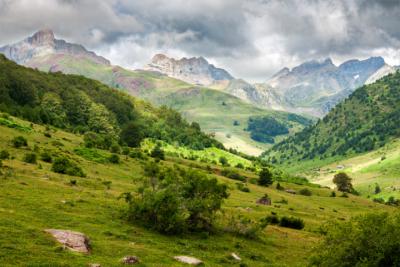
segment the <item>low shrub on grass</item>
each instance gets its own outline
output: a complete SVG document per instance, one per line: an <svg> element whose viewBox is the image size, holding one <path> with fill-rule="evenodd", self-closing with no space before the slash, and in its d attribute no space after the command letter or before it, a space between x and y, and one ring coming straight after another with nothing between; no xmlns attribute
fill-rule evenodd
<svg viewBox="0 0 400 267"><path fill-rule="evenodd" d="M16 148L21 148L19 147L27 146L28 144L28 142L26 138L22 136L16 136L18 137L14 137L11 142L12 142L13 146Z"/></svg>
<svg viewBox="0 0 400 267"><path fill-rule="evenodd" d="M38 163L37 162L37 155L34 153L26 153L24 156L23 161L27 163L34 164Z"/></svg>
<svg viewBox="0 0 400 267"><path fill-rule="evenodd" d="M308 189L308 188L304 188L300 190L299 193L300 195L307 196L312 196L312 194L311 190Z"/></svg>
<svg viewBox="0 0 400 267"><path fill-rule="evenodd" d="M110 163L117 164L121 163L120 162L120 159L118 155L116 154L112 154L108 159Z"/></svg>
<svg viewBox="0 0 400 267"><path fill-rule="evenodd" d="M40 158L42 161L50 163L52 162L52 157L50 153L45 151L46 152L41 153Z"/></svg>
<svg viewBox="0 0 400 267"><path fill-rule="evenodd" d="M246 184L242 183L236 183L237 189L243 192L247 192L246 193L250 192L250 190L247 186Z"/></svg>
<svg viewBox="0 0 400 267"><path fill-rule="evenodd" d="M280 219L280 221L279 226L296 229L300 230L304 228L304 222L302 219L294 217L287 217L285 216Z"/></svg>
<svg viewBox="0 0 400 267"><path fill-rule="evenodd" d="M221 175L222 175L228 178L235 180L242 181L246 181L246 177L243 176L239 174L236 170L230 168L226 168L221 171Z"/></svg>
<svg viewBox="0 0 400 267"><path fill-rule="evenodd" d="M0 159L3 160L8 159L10 158L10 154L7 150L4 150L0 151Z"/></svg>
<svg viewBox="0 0 400 267"><path fill-rule="evenodd" d="M231 233L235 235L244 237L250 239L257 239L259 236L262 230L263 230L267 227L268 223L266 220L255 221L245 217L241 215L235 216L231 215L227 220L224 220L228 222L224 228L225 232Z"/></svg>
<svg viewBox="0 0 400 267"><path fill-rule="evenodd" d="M68 158L64 157L57 157L53 162L51 170L54 172L74 176L84 177L86 176L82 169L75 163L69 160Z"/></svg>

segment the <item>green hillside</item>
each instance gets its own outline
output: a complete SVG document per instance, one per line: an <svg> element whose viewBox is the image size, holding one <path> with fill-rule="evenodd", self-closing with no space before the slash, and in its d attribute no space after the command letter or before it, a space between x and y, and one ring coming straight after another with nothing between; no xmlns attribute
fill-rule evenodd
<svg viewBox="0 0 400 267"><path fill-rule="evenodd" d="M318 166L314 163L319 161L321 165L343 158L371 151L382 147L390 141L400 136L400 73L399 72L386 76L373 84L364 86L358 89L347 99L338 105L325 117L314 125L307 128L275 146L263 155L272 162L287 165L296 165L300 168L305 165Z"/></svg>
<svg viewBox="0 0 400 267"><path fill-rule="evenodd" d="M147 155L141 158L119 155L120 163L112 163L107 160L112 154L108 150L90 149L92 157L79 152L85 142L83 136L28 122L2 114L0 129L0 153L3 157L0 178L0 266L87 266L91 263L98 263L102 266L124 266L119 262L125 255L136 255L141 261L137 266L186 266L172 259L178 255L189 255L203 260L206 266L306 266L312 248L322 237L319 230L321 225L328 220L347 220L354 215L368 212L393 211L392 207L375 203L367 199L354 196L344 197L331 197L331 190L307 184L303 185L281 182L281 186L298 191L305 188L312 192L312 196L295 195L276 189L276 184L268 188L251 183L258 176L250 171L236 170L246 178L249 192L244 192L237 185L238 181L221 176L221 166L207 165L171 157L160 161L160 166L186 169L190 167L210 177L216 177L219 183L228 185L229 196L222 206L222 211L217 214L215 229L212 233L194 233L170 236L158 233L145 225L126 220L127 205L121 197L123 193L136 191L145 179L145 168L151 160ZM49 228L62 229L82 232L90 238L91 251L88 255L65 250L44 230ZM268 225L265 230L256 233L257 239L247 238L240 234L251 224L245 223L247 219L256 221L275 213L278 217L291 216L304 220L304 230L297 230L275 225ZM54 163L49 163L49 156L54 160L63 156L83 170L85 178L52 172ZM266 193L274 204L270 206L259 205L255 202ZM233 228L230 217L243 216L243 228ZM27 139L27 144L17 148L13 140L20 135ZM27 163L27 155L37 154L36 162ZM240 256L241 262L236 261L229 255L233 252ZM105 161L99 162L98 157L103 157Z"/></svg>
<svg viewBox="0 0 400 267"><path fill-rule="evenodd" d="M39 57L30 62L28 66L45 71L61 71L65 73L82 75L102 82L108 85L127 92L132 95L147 100L156 105L166 105L180 112L188 120L198 122L203 130L207 133L215 134L215 138L229 148L233 148L252 155L258 155L271 146L271 142L267 143L258 142L251 138L247 128L248 119L253 116L272 116L290 127L289 136L302 129L306 124L302 120L292 121L288 119L289 113L261 109L249 104L238 98L217 90L194 86L179 80L154 72L137 70L133 71L118 67L98 64L84 58L78 58L66 55L49 55ZM289 134L283 134L273 138L276 143L286 138ZM235 120L241 125L233 125Z"/></svg>

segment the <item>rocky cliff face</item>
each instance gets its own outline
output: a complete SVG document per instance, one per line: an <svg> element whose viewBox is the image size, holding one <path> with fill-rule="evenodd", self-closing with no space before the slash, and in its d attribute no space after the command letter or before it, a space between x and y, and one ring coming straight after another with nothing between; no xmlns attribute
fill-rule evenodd
<svg viewBox="0 0 400 267"><path fill-rule="evenodd" d="M209 64L207 60L202 57L194 58L183 58L179 60L174 59L166 56L162 54L156 54L152 59L150 64L145 67L146 70L156 71L164 74L174 78L182 80L192 84L198 85L209 86L220 82L232 80L233 78L225 69L217 68L211 64Z"/></svg>
<svg viewBox="0 0 400 267"><path fill-rule="evenodd" d="M85 58L98 64L110 65L110 61L87 50L82 45L67 43L67 41L55 39L54 33L50 30L46 29L47 30L41 30L20 42L10 45L5 46L0 48L0 53L2 53L8 58L18 63L18 64L29 65L30 61L42 57L53 55L68 55L81 58Z"/></svg>

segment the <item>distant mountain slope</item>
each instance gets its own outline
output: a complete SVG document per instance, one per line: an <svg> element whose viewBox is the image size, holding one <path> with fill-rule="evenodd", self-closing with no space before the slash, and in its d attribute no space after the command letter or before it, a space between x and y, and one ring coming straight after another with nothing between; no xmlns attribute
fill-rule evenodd
<svg viewBox="0 0 400 267"><path fill-rule="evenodd" d="M352 91L366 83L371 76L375 75L375 80L390 72L384 71L377 73L381 68L387 66L382 57L373 57L365 60L350 60L345 62L338 66L334 65L329 58L322 61L313 60L304 63L290 70L286 67L280 71L265 83L274 90L273 91L283 99L286 104L286 110L299 110L317 116L322 116L343 99L349 95Z"/></svg>
<svg viewBox="0 0 400 267"><path fill-rule="evenodd" d="M225 69L217 68L213 65L208 63L208 61L202 57L194 58L184 58L177 60L173 58L168 57L162 54L157 54L152 58L151 63L146 66L145 70L157 71L173 78L179 79L192 84L205 86L209 86L216 85L222 82L226 82L233 79L233 78Z"/></svg>
<svg viewBox="0 0 400 267"><path fill-rule="evenodd" d="M166 105L180 111L189 121L197 121L205 132L215 134L216 138L224 143L227 147L231 147L251 154L258 155L271 145L251 141L249 132L245 131L247 120L252 116L264 116L271 115L279 117L283 122L291 126L290 135L303 128L303 124L289 121L287 113L274 112L256 107L236 97L220 91L190 84L155 71L138 70L134 71L111 65L108 61L87 50L80 45L70 44L62 40L57 40L51 31L46 30L39 32L19 43L7 46L0 49L7 56L18 63L47 72L61 72L69 74L77 74L100 81L108 85L127 92L132 95L145 99L156 105ZM79 47L83 49L65 49L57 48L57 43L62 43L66 47ZM214 78L231 78L229 74L225 75L222 70L221 74L215 74ZM229 112L223 103L231 105ZM234 120L240 121L240 126L234 125ZM287 136L287 135L277 137L277 142ZM31 41L36 39L40 41Z"/></svg>
<svg viewBox="0 0 400 267"><path fill-rule="evenodd" d="M394 74L390 74L372 84L363 86L352 93L350 97L330 111L328 115L321 120L315 125L307 128L275 146L264 154L273 162L290 163L295 161L317 159L322 159L330 157L348 155L369 151L382 146L392 139L400 137L400 72Z"/></svg>

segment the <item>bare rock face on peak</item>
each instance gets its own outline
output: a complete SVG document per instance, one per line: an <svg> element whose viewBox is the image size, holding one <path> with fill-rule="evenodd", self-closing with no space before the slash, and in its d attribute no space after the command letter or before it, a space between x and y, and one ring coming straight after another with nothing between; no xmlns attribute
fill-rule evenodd
<svg viewBox="0 0 400 267"><path fill-rule="evenodd" d="M35 33L31 36L15 44L5 46L0 48L0 53L4 54L8 58L20 64L35 67L36 62L45 58L51 62L48 57L67 55L70 56L91 61L97 64L110 65L110 62L106 59L97 55L93 52L87 50L81 45L69 43L63 40L55 39L54 32L48 29L44 29Z"/></svg>
<svg viewBox="0 0 400 267"><path fill-rule="evenodd" d="M152 58L151 63L145 66L145 70L156 71L177 79L179 79L192 84L205 86L209 86L217 84L225 81L229 81L234 78L225 70L220 68L217 68L202 57L183 58L178 60L170 58L165 55L161 54L157 54Z"/></svg>

